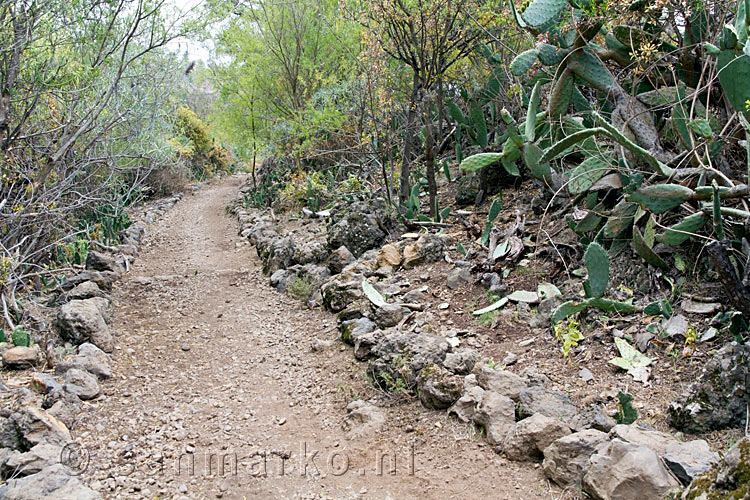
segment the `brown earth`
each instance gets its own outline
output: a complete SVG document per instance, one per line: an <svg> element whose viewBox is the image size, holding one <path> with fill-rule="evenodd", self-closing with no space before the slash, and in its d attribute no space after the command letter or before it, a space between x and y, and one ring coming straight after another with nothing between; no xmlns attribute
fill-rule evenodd
<svg viewBox="0 0 750 500"><path fill-rule="evenodd" d="M560 491L546 480L538 464L510 463L494 452L474 429L447 417L446 413L426 411L414 400L393 398L378 391L368 381L364 369L338 341L335 318L319 310L309 310L300 303L269 288L253 248L236 234L236 222L224 212L242 180L236 177L189 194L149 229L140 256L113 294L117 306L114 328L119 335L112 379L104 384L104 396L88 404L73 432L86 460L83 478L109 498L189 499L322 498L493 498L504 499L575 498L578 491ZM380 433L350 440L341 425L348 403L355 399L374 400L383 408L387 422ZM332 340L330 347L311 352L312 339Z"/></svg>

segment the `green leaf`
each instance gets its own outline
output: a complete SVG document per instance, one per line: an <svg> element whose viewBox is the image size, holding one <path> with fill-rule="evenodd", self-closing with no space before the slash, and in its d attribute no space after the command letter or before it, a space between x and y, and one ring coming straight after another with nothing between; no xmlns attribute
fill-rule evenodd
<svg viewBox="0 0 750 500"><path fill-rule="evenodd" d="M382 296L373 286L368 280L363 280L361 285L364 292L366 296L374 305L378 307L382 307L386 305L386 302Z"/></svg>
<svg viewBox="0 0 750 500"><path fill-rule="evenodd" d="M543 154L542 150L536 143L529 143L524 146L524 160L527 167L536 178L540 180L547 180L551 174L551 170L548 163L540 164L539 160Z"/></svg>
<svg viewBox="0 0 750 500"><path fill-rule="evenodd" d="M537 288L537 293L540 301L543 300L554 297L560 297L563 295L558 288L554 284L545 282L539 284Z"/></svg>
<svg viewBox="0 0 750 500"><path fill-rule="evenodd" d="M487 148L488 142L486 120L485 122L484 113L480 104L476 101L472 101L470 107L470 114L476 133L478 143L483 149Z"/></svg>
<svg viewBox="0 0 750 500"><path fill-rule="evenodd" d="M593 156L586 159L569 173L569 178L568 189L571 194L579 194L586 191L598 181L611 167L612 155L604 155L603 157Z"/></svg>
<svg viewBox="0 0 750 500"><path fill-rule="evenodd" d="M693 132L702 137L708 139L713 137L713 133L709 121L705 119L698 119L690 122L688 126Z"/></svg>
<svg viewBox="0 0 750 500"><path fill-rule="evenodd" d="M607 238L615 238L632 226L634 215L639 205L622 200L614 207L604 227L604 236Z"/></svg>
<svg viewBox="0 0 750 500"><path fill-rule="evenodd" d="M457 251L463 255L466 256L468 252L467 251L463 244L460 241L457 246Z"/></svg>
<svg viewBox="0 0 750 500"><path fill-rule="evenodd" d="M569 135L556 143L546 150L540 159L540 163L545 163L551 161L571 147L577 143L597 134L606 134L606 130L598 127L596 128L584 129Z"/></svg>
<svg viewBox="0 0 750 500"><path fill-rule="evenodd" d="M633 245L637 253L648 263L655 267L666 269L669 267L665 261L658 256L648 244L638 227L634 226L633 229Z"/></svg>
<svg viewBox="0 0 750 500"><path fill-rule="evenodd" d="M555 309L553 311L550 317L551 324L554 325L563 320L589 307L589 302L585 301L578 303L571 301L566 301Z"/></svg>
<svg viewBox="0 0 750 500"><path fill-rule="evenodd" d="M474 311L472 314L476 316L480 316L483 314L493 311L502 307L509 301L508 297L504 297L490 305L482 309Z"/></svg>
<svg viewBox="0 0 750 500"><path fill-rule="evenodd" d="M679 245L686 241L692 237L691 233L695 233L703 227L708 220L708 218L702 211L685 218L680 222L672 226L666 230L663 236L660 240L666 245L675 246Z"/></svg>
<svg viewBox="0 0 750 500"><path fill-rule="evenodd" d="M502 203L500 199L495 198L492 203L489 210L488 217L488 222L492 222L496 219L500 212L502 208Z"/></svg>
<svg viewBox="0 0 750 500"><path fill-rule="evenodd" d="M502 159L504 153L481 153L479 154L473 155L463 160L459 166L459 170L467 172L475 172Z"/></svg>
<svg viewBox="0 0 750 500"><path fill-rule="evenodd" d="M720 52L720 48L708 42L704 42L703 47L707 54L710 55L714 56L718 55Z"/></svg>
<svg viewBox="0 0 750 500"><path fill-rule="evenodd" d="M693 189L677 184L656 184L642 187L627 197L629 201L639 203L652 212L656 214L660 214L668 211L678 206L688 200L694 193Z"/></svg>
<svg viewBox="0 0 750 500"><path fill-rule="evenodd" d="M611 359L609 363L619 367L629 372L630 372L636 369L648 366L652 363L652 359L642 354L623 339L615 337L614 342L621 356Z"/></svg>
<svg viewBox="0 0 750 500"><path fill-rule="evenodd" d="M516 290L506 297L511 301L516 302L520 302L532 304L537 303L539 299L537 292L521 290Z"/></svg>
<svg viewBox="0 0 750 500"><path fill-rule="evenodd" d="M633 396L619 391L618 394L618 413L616 417L617 424L629 425L636 421L638 416L637 410L632 406Z"/></svg>
<svg viewBox="0 0 750 500"><path fill-rule="evenodd" d="M536 28L543 27L554 21L568 4L567 0L533 0L521 14L521 16L528 25Z"/></svg>
<svg viewBox="0 0 750 500"><path fill-rule="evenodd" d="M602 246L595 242L589 244L584 256L584 260L589 276L587 280L592 297L601 297L606 291L609 280L609 258L607 253Z"/></svg>
<svg viewBox="0 0 750 500"><path fill-rule="evenodd" d="M520 76L526 73L532 66L537 59L538 53L537 49L529 49L517 55L510 64L510 70L513 75Z"/></svg>

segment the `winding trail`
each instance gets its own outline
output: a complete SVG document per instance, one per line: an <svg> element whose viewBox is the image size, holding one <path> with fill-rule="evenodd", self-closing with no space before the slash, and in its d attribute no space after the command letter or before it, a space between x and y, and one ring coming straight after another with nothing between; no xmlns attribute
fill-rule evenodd
<svg viewBox="0 0 750 500"><path fill-rule="evenodd" d="M78 443L90 454L83 478L109 498L189 499L344 498L574 498L574 492L561 493L548 485L538 464L515 464L502 459L469 427L446 417L445 412L429 412L413 401L394 402L385 410L386 424L382 432L350 440L340 426L350 400L383 397L366 381L365 368L337 340L335 318L319 310L308 310L298 302L269 288L253 248L237 235L236 222L224 210L243 180L236 176L187 195L148 231L139 257L113 293L116 305L114 329L118 334L113 379L104 384L105 395L91 404L73 430ZM334 341L329 347L312 353L310 345L314 338ZM395 474L391 474L393 455L396 459Z"/></svg>

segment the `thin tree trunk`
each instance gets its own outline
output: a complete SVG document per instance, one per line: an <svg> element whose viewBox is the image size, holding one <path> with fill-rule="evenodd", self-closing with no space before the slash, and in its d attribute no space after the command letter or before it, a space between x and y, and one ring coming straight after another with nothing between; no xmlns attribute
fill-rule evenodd
<svg viewBox="0 0 750 500"><path fill-rule="evenodd" d="M444 135L443 135L445 119L444 98L444 89L442 77L438 80L437 99L436 104L437 102L438 119L437 130L435 136L435 144L441 144L444 139Z"/></svg>
<svg viewBox="0 0 750 500"><path fill-rule="evenodd" d="M412 151L412 147L414 140L414 128L417 112L417 103L419 87L419 75L417 71L414 71L411 99L407 116L403 153L401 168L399 196L399 203L403 206L410 195L410 167Z"/></svg>
<svg viewBox="0 0 750 500"><path fill-rule="evenodd" d="M425 151L426 173L428 184L430 211L430 215L434 220L437 216L437 189L435 175L435 166L434 143L431 114L431 107L432 103L431 99L425 99L424 105L425 117Z"/></svg>

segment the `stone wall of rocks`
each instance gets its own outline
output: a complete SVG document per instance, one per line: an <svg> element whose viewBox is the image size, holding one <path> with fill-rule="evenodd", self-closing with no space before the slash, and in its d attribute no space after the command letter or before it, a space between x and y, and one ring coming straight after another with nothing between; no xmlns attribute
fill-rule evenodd
<svg viewBox="0 0 750 500"><path fill-rule="evenodd" d="M77 476L79 472L66 467L66 456L76 451L70 431L82 410L82 401L96 399L101 394L101 385L111 376L110 357L115 349L116 339L110 327L112 321L110 292L115 281L119 280L136 257L147 227L172 207L182 196L178 195L149 205L142 217L123 232L121 244L116 247L90 251L83 271L69 277L51 296L49 305L58 309L53 323L66 350L74 352L55 362L54 374L41 370L44 360L39 347L12 347L2 352L3 370L40 369L31 373L30 386L10 395L11 405L2 409L0 416L0 474L5 481L0 486L0 498L8 500L97 500L102 498L99 493L87 487Z"/></svg>
<svg viewBox="0 0 750 500"><path fill-rule="evenodd" d="M690 484L693 479L718 464L719 458L704 440L683 441L640 424L618 425L599 401L578 408L565 393L551 389L548 377L530 370L517 374L487 362L466 338L459 339L453 331L430 332L420 327L432 320L423 288L415 288L399 271L446 259L447 240L436 234L405 235L399 240L389 242L383 226L366 202L361 202L349 212L318 214L327 218L326 243L298 241L283 234L271 216L235 206L241 234L255 245L271 285L283 292L292 276L311 276L316 290L315 301L337 316L341 341L353 347L353 356L368 364L369 376L386 390L413 392L426 408L445 411L459 420L481 428L489 444L512 461L540 462L547 477L562 487L578 487L595 499L640 498L644 500L661 499ZM348 433L382 424L382 415L374 406L358 401L351 404L343 424ZM453 271L446 278L447 286L454 288L472 280L466 263L456 262ZM387 301L378 305L366 297L361 283L368 279ZM400 327L416 314L418 318L408 330ZM313 339L314 351L326 341ZM358 236L348 238L349 231Z"/></svg>

